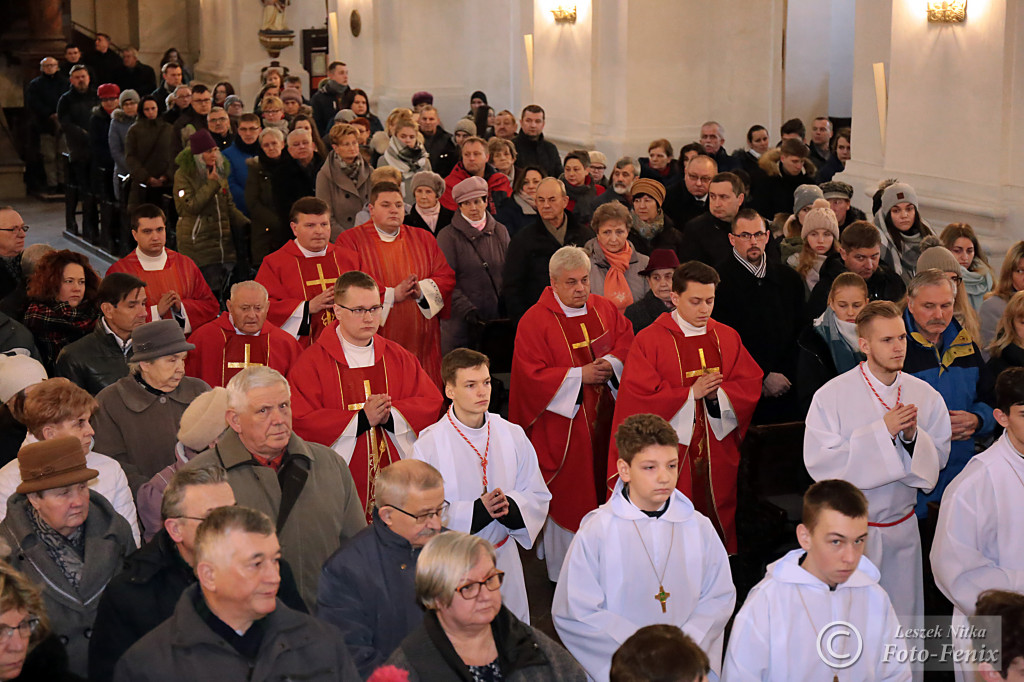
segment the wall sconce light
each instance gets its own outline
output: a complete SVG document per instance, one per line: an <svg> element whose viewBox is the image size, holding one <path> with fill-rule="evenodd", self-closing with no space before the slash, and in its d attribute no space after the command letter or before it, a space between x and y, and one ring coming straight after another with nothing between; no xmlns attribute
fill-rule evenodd
<svg viewBox="0 0 1024 682"><path fill-rule="evenodd" d="M571 8L561 5L556 8L551 10L556 23L567 23L574 24L577 20L577 13L575 4Z"/></svg>
<svg viewBox="0 0 1024 682"><path fill-rule="evenodd" d="M966 0L929 0L927 8L928 18L928 22L949 23L961 23L965 21L966 17Z"/></svg>

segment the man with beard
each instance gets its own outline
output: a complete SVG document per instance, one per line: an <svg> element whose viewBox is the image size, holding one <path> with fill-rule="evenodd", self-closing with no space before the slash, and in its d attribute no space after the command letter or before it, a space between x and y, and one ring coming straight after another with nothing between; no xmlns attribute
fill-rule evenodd
<svg viewBox="0 0 1024 682"><path fill-rule="evenodd" d="M630 190L634 181L638 176L639 165L632 157L624 156L617 160L611 176L611 180L607 189L602 195L597 198L597 205L614 201L618 201L628 208L632 208Z"/></svg>

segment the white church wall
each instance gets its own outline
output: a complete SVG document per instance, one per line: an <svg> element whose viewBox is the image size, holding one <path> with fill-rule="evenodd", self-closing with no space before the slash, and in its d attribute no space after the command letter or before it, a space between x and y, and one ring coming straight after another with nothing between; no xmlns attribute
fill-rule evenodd
<svg viewBox="0 0 1024 682"><path fill-rule="evenodd" d="M854 32L856 5L856 0L832 0L831 9L829 43L829 58L828 115L834 117L852 117L852 107L854 47Z"/></svg>
<svg viewBox="0 0 1024 682"><path fill-rule="evenodd" d="M811 120L818 116L827 115L829 106L829 86L831 19L831 2L820 0L788 0L787 9L785 53L785 89L783 113L784 119L801 118L809 129Z"/></svg>

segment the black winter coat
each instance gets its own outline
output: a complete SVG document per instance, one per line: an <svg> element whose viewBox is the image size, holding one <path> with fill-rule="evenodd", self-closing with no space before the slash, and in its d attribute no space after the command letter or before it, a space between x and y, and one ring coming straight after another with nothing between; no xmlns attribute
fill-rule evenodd
<svg viewBox="0 0 1024 682"><path fill-rule="evenodd" d="M809 159L804 159L802 172L797 175L789 175L781 170L780 151L776 149L768 152L761 157L759 164L766 174L766 178L752 188L754 208L769 221L773 220L776 214L782 213L788 215L793 213L794 203L794 191L802 184L815 184L816 167Z"/></svg>
<svg viewBox="0 0 1024 682"><path fill-rule="evenodd" d="M596 235L589 227L581 226L571 212L564 211L567 224L564 243L560 244L548 231L539 215L532 223L521 230L511 239L506 256L503 284L503 293L510 318L517 321L532 306L537 302L550 281L548 266L551 257L561 246L572 245L582 247Z"/></svg>
<svg viewBox="0 0 1024 682"><path fill-rule="evenodd" d="M679 254L680 263L690 260L697 260L713 267L722 262L733 258L733 248L730 242L731 224L715 218L710 212L706 212L690 221L682 228L683 247ZM770 238L765 248L769 262L781 262L779 246L776 240Z"/></svg>
<svg viewBox="0 0 1024 682"><path fill-rule="evenodd" d="M999 374L1006 369L1018 367L1024 367L1024 349L1012 343L1004 349L999 357L992 356L988 362L988 369L993 380L998 379Z"/></svg>
<svg viewBox="0 0 1024 682"><path fill-rule="evenodd" d="M318 587L317 617L340 628L352 658L361 675L366 678L390 656L408 634L416 629L422 621L424 612L416 600L414 583L416 564L420 551L381 521L375 509L372 524L355 535L325 562Z"/></svg>
<svg viewBox="0 0 1024 682"><path fill-rule="evenodd" d="M55 132L51 126L49 117L56 113L59 99L68 89L68 81L59 71L51 76L44 74L39 75L28 84L25 94L25 103L39 128L40 132L49 133Z"/></svg>
<svg viewBox="0 0 1024 682"><path fill-rule="evenodd" d="M708 208L706 199L703 201L699 200L690 193L683 182L678 182L666 188L666 194L662 209L673 221L675 225L683 226L691 220L707 212Z"/></svg>
<svg viewBox="0 0 1024 682"><path fill-rule="evenodd" d="M681 185L683 182L683 171L677 159L670 159L666 172L655 170L650 167L648 158L643 157L638 159L640 166L640 177L647 178L658 181L667 188L676 185Z"/></svg>
<svg viewBox="0 0 1024 682"><path fill-rule="evenodd" d="M324 162L319 153L315 152L313 158L307 166L303 167L284 150L279 158L279 162L270 172L273 185L273 197L275 201L280 225L288 226L291 207L298 199L309 196L315 196L315 184L317 175Z"/></svg>
<svg viewBox="0 0 1024 682"><path fill-rule="evenodd" d="M656 249L669 249L675 252L683 263L682 254L684 246L683 235L669 216L663 215L664 222L661 230L650 239L646 238L631 226L627 237L638 252L648 256Z"/></svg>
<svg viewBox="0 0 1024 682"><path fill-rule="evenodd" d="M56 635L50 634L29 651L18 677L12 679L11 682L84 682L83 678L78 677L68 670L69 660L64 646Z"/></svg>
<svg viewBox="0 0 1024 682"><path fill-rule="evenodd" d="M89 126L89 133L92 152L92 162L95 168L102 168L112 172L114 165L108 142L108 136L111 120L111 116L101 106L97 106L93 110Z"/></svg>
<svg viewBox="0 0 1024 682"><path fill-rule="evenodd" d="M437 233L452 222L455 212L442 206L441 206L437 221L435 230L431 230L424 219L419 213L415 203L412 208L403 221L405 225L417 227L421 228L437 236Z"/></svg>
<svg viewBox="0 0 1024 682"><path fill-rule="evenodd" d="M651 325L661 314L672 311L671 307L666 306L664 302L657 298L652 290L648 290L643 297L626 308L624 315L633 325L634 334L638 334L643 329Z"/></svg>
<svg viewBox="0 0 1024 682"><path fill-rule="evenodd" d="M424 146L430 157L431 170L446 178L460 159L458 149L451 134L446 131L439 125L433 135L424 135Z"/></svg>
<svg viewBox="0 0 1024 682"><path fill-rule="evenodd" d="M555 145L545 140L542 132L536 139L532 139L520 130L513 140L517 152L516 165L519 169L531 166L536 166L542 169L547 176L558 177L562 171L561 158Z"/></svg>
<svg viewBox="0 0 1024 682"><path fill-rule="evenodd" d="M104 388L129 375L127 361L133 356L130 347L127 358L112 335L107 333L101 320L98 320L93 332L66 346L60 351L55 362L54 375L66 378L95 396Z"/></svg>
<svg viewBox="0 0 1024 682"><path fill-rule="evenodd" d="M100 600L89 646L89 682L107 682L112 679L116 662L133 644L173 615L175 606L184 591L197 581L192 569L184 560L166 530L161 529L149 543L125 558L123 570L109 582ZM287 563L282 560L280 564L281 581L278 593L280 599L293 610L306 611Z"/></svg>
<svg viewBox="0 0 1024 682"><path fill-rule="evenodd" d="M22 324L5 313L0 312L0 354L18 348L26 349L34 359L41 361L41 357L35 343L32 333Z"/></svg>
<svg viewBox="0 0 1024 682"><path fill-rule="evenodd" d="M57 109L58 118L73 161L88 161L90 157L89 128L93 108L99 105L99 99L94 88L82 93L72 88L63 94L58 102Z"/></svg>
<svg viewBox="0 0 1024 682"><path fill-rule="evenodd" d="M799 348L796 381L797 396L801 415L806 416L810 406L814 393L826 383L837 376L838 372L828 344L812 326L804 327L798 339Z"/></svg>
<svg viewBox="0 0 1024 682"><path fill-rule="evenodd" d="M811 320L822 314L827 306L828 297L832 284L838 275L848 271L839 253L833 253L826 258L819 271L819 281L812 290L806 304L806 319ZM878 267L873 274L867 281L870 300L883 300L898 302L902 299L906 292L906 285L902 278L883 263L879 263Z"/></svg>

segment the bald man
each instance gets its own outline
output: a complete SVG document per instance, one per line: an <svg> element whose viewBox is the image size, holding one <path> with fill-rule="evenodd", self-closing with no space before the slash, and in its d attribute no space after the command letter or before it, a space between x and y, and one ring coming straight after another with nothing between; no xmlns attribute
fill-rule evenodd
<svg viewBox="0 0 1024 682"><path fill-rule="evenodd" d="M40 74L30 82L25 91L25 104L31 113L39 151L45 175L46 188L55 191L60 180L59 154L57 142L60 132L56 111L58 102L61 96L68 88L68 80L59 70L59 62L53 57L46 57L40 61Z"/></svg>
<svg viewBox="0 0 1024 682"><path fill-rule="evenodd" d="M694 157L685 165L682 182L667 188L663 210L672 220L675 225L681 228L690 220L703 214L708 211L708 196L711 182L718 171L718 166L715 160L703 153Z"/></svg>
<svg viewBox="0 0 1024 682"><path fill-rule="evenodd" d="M507 253L503 281L503 291L509 316L516 321L540 299L540 295L549 284L548 264L552 255L563 246L582 246L596 234L589 227L581 225L573 214L567 210L568 198L564 184L556 178L544 178L537 189L536 198L537 217L534 222L517 232L510 242Z"/></svg>

